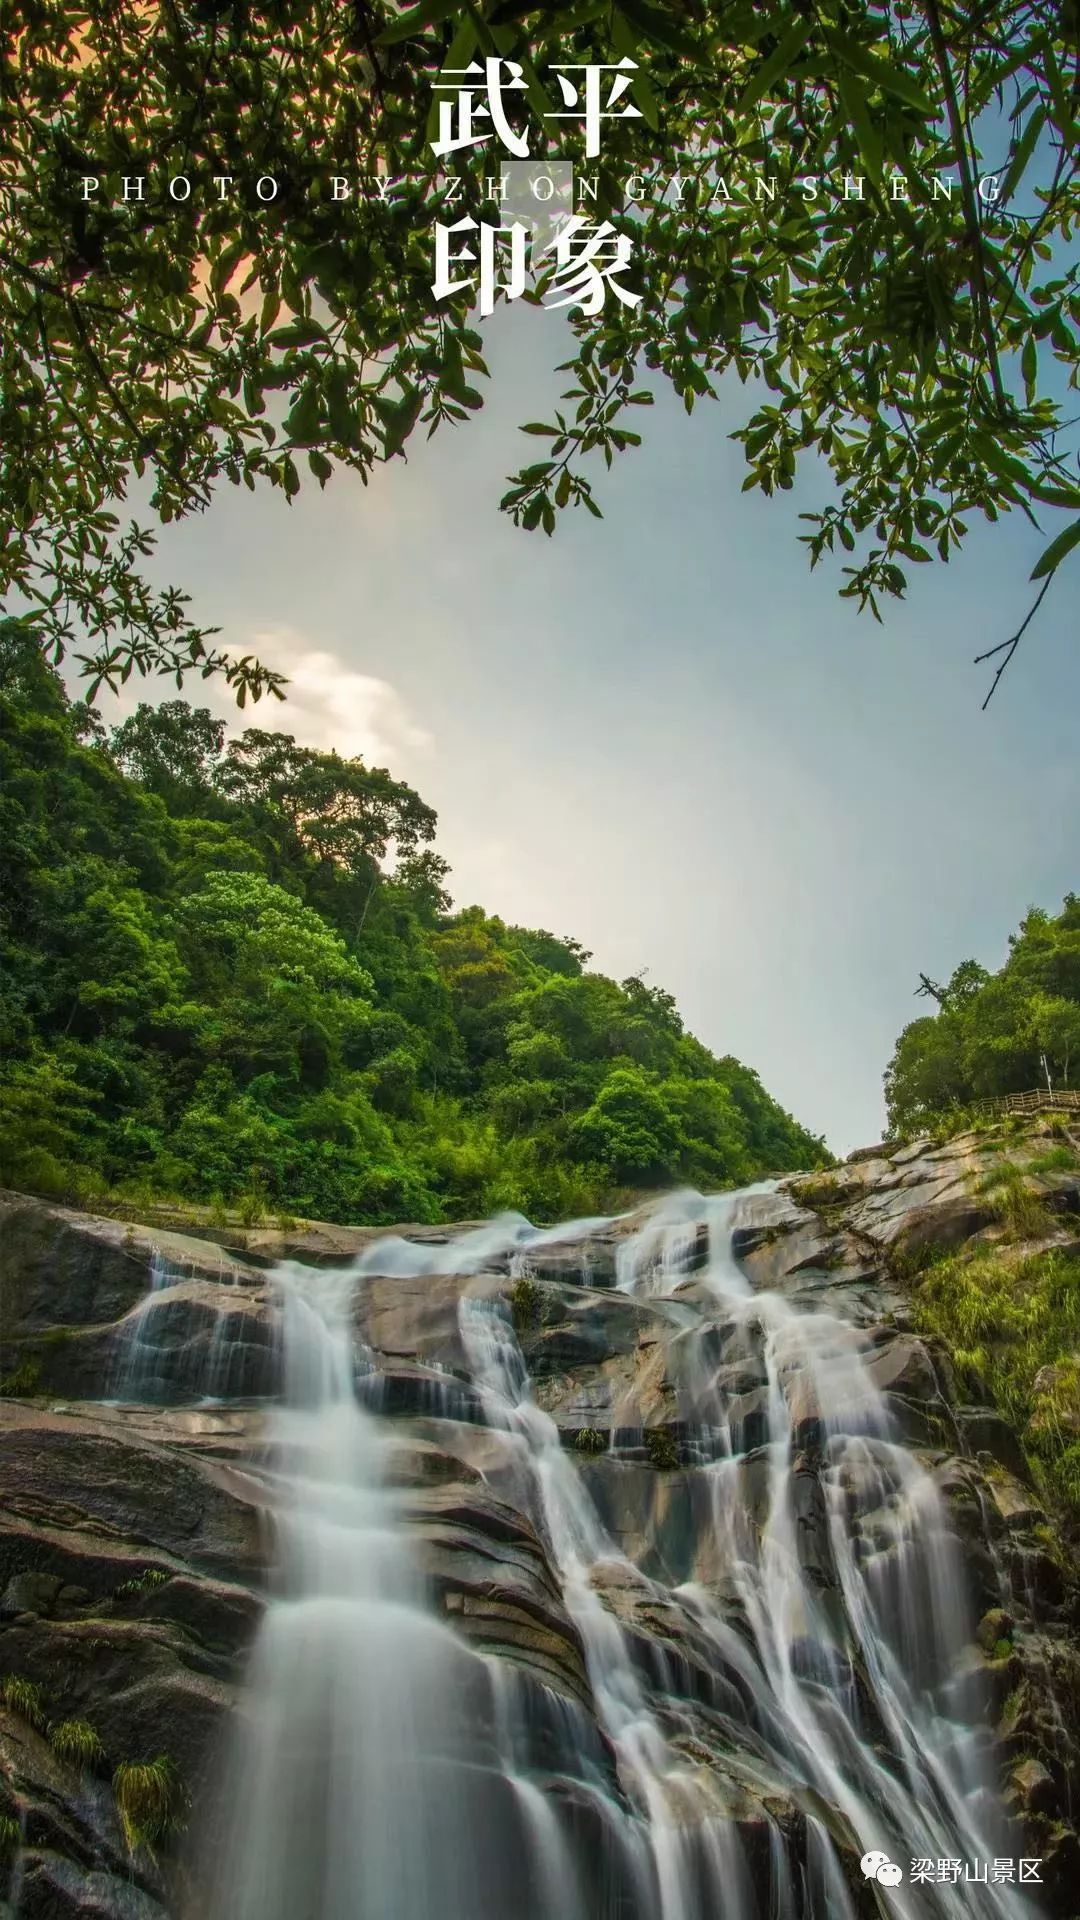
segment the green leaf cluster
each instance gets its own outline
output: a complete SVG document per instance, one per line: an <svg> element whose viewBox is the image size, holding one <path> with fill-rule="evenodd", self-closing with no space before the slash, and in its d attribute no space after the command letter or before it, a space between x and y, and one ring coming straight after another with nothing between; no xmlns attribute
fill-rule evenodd
<svg viewBox="0 0 1080 1920"><path fill-rule="evenodd" d="M219 486L272 487L290 501L309 477L322 487L342 468L369 482L378 463L403 456L413 435L463 423L480 407L487 368L467 293L433 300L433 225L450 210L447 182L428 144L439 73L479 55L519 61L535 154L571 158L597 180L596 214L632 242L636 308L609 299L595 317L573 310L574 354L561 410L524 430L551 440L549 455L514 474L501 504L519 525L551 534L567 506L599 516L593 474L640 440L635 409L666 381L688 412L724 387L726 426L746 452L746 487L785 493L808 462L828 470L835 497L805 518L809 562L838 559L840 591L873 613L906 590L909 567L952 556L977 515L994 521L1016 508L1048 527L1036 579L1053 573L1080 541L1080 479L1071 429L1080 365L1076 4L817 1L813 7L748 0L685 0L678 16L640 0L565 6L338 4L157 7L119 0L104 9L43 0L17 9L0 49L0 518L0 594L30 608L55 658L75 649L93 685L144 673L223 672L243 699L280 691L280 679L251 658L232 660L176 588L158 588L145 568L158 525L206 508ZM633 57L639 118L606 121L602 160L586 163L575 123L543 119L551 61L606 62ZM483 215L491 147L453 157L454 217ZM329 182L378 176L388 190L340 202ZM190 198L170 200L165 182L177 171L192 181ZM255 196L260 174L282 183L272 207ZM123 199L122 179L143 174L146 197Z"/></svg>

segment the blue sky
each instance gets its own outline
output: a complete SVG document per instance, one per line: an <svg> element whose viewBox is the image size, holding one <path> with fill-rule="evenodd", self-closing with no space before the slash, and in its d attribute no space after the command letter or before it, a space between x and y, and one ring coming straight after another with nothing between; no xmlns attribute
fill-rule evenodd
<svg viewBox="0 0 1080 1920"><path fill-rule="evenodd" d="M1022 520L974 529L961 559L916 569L908 602L888 607L884 629L840 599L824 566L810 575L796 517L822 485L812 473L781 501L741 493L743 454L725 436L738 421L738 388L688 418L669 394L636 417L646 443L597 480L605 521L565 514L553 539L518 532L496 509L504 478L537 446L516 431L557 393L565 340L556 315L518 307L488 326L494 382L484 413L380 471L367 489L347 475L294 501L227 490L204 516L163 530L156 571L192 592L196 620L217 622L230 649L259 652L294 675L293 699L250 718L388 764L437 808L456 900L580 938L616 978L633 971L674 992L688 1026L716 1051L738 1053L792 1111L840 1152L878 1137L883 1120L881 1076L898 1030L926 1006L912 996L922 969L939 978L969 954L996 966L1021 912L1080 885L1075 839L1080 770L1076 746L1080 659L1075 643L1076 565L1063 570L986 715L979 711L989 676L971 657L1013 631L1030 603L1029 573L1046 540ZM189 697L225 709L219 696L193 682Z"/></svg>

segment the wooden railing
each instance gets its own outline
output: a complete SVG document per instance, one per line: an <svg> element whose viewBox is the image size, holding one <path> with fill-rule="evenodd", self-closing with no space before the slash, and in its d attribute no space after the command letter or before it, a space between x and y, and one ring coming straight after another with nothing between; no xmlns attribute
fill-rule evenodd
<svg viewBox="0 0 1080 1920"><path fill-rule="evenodd" d="M1053 1109L1080 1112L1080 1091L1068 1090L1052 1091L1044 1088L992 1098L977 1103L975 1111L988 1114L1017 1112L1022 1113L1033 1112L1044 1109Z"/></svg>

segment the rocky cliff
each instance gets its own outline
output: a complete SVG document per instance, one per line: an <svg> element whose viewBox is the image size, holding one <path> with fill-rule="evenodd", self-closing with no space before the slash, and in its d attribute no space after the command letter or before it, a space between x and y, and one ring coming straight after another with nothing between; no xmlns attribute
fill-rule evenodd
<svg viewBox="0 0 1080 1920"><path fill-rule="evenodd" d="M0 1200L0 1821L8 1912L22 1920L154 1920L192 1910L191 1883L222 1729L236 1708L275 1558L266 1412L283 1387L276 1262L366 1262L353 1296L360 1393L392 1432L392 1479L432 1606L465 1644L535 1681L598 1731L598 1764L612 1765L584 1642L540 1512L522 1492L507 1433L490 1419L461 1301L493 1302L516 1333L536 1406L552 1418L614 1546L590 1577L651 1691L679 1707L669 1735L708 1799L734 1823L750 1884L775 1871L776 1839L820 1823L840 1858L851 1912L888 1912L883 1892L861 1878L851 1817L775 1765L734 1652L722 1672L701 1595L752 1645L715 1486L716 1457L736 1464L740 1529L767 1530L778 1390L789 1432L788 1503L801 1578L858 1703L860 1734L888 1767L895 1742L844 1635L851 1604L833 1530L845 1506L867 1590L887 1590L897 1533L862 1500L852 1462L829 1481L830 1437L858 1422L824 1402L822 1367L802 1363L794 1340L778 1380L761 1321L706 1305L707 1233L699 1210L653 1234L654 1210L529 1244L460 1229L223 1229L217 1240L108 1221L11 1193ZM1038 1371L1018 1429L1015 1400L995 1405L995 1329L981 1324L958 1352L949 1321L963 1274L1053 1272L1065 1325L1076 1308L1080 1173L1047 1118L1013 1136L977 1135L860 1153L840 1168L742 1196L733 1222L732 1248L753 1292L848 1333L865 1385L944 1504L944 1549L960 1559L972 1608L960 1634L950 1683L986 1757L1012 1853L1042 1860L1041 1910L1069 1920L1080 1911L1080 1597L1070 1532L1044 1442L1051 1407L1060 1451L1080 1425L1069 1353Z"/></svg>

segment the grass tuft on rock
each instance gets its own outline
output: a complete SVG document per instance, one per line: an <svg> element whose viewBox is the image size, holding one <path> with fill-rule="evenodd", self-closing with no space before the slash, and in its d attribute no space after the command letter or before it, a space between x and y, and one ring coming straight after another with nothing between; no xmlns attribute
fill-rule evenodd
<svg viewBox="0 0 1080 1920"><path fill-rule="evenodd" d="M105 1751L99 1736L93 1726L87 1720L72 1718L55 1724L49 1729L49 1741L59 1758L82 1769L90 1769L104 1760Z"/></svg>
<svg viewBox="0 0 1080 1920"><path fill-rule="evenodd" d="M147 1568L139 1575L124 1582L115 1589L115 1598L140 1597L168 1583L172 1576L170 1572L157 1568Z"/></svg>
<svg viewBox="0 0 1080 1920"><path fill-rule="evenodd" d="M1025 1171L1011 1161L1004 1160L984 1174L977 1183L977 1192L986 1199L994 1216L1019 1237L1033 1239L1053 1230L1054 1221L1042 1197L1030 1184Z"/></svg>
<svg viewBox="0 0 1080 1920"><path fill-rule="evenodd" d="M0 1684L0 1699L6 1707L35 1729L41 1730L45 1723L45 1713L41 1687L37 1683L18 1675L7 1675Z"/></svg>
<svg viewBox="0 0 1080 1920"><path fill-rule="evenodd" d="M607 1436L599 1430L591 1427L579 1429L573 1443L576 1450L580 1452L593 1455L608 1451L608 1443Z"/></svg>
<svg viewBox="0 0 1080 1920"><path fill-rule="evenodd" d="M175 1763L168 1754L161 1754L146 1762L122 1761L116 1769L112 1781L113 1795L125 1842L131 1854L143 1849L153 1858L155 1845L183 1827L187 1798Z"/></svg>
<svg viewBox="0 0 1080 1920"><path fill-rule="evenodd" d="M1037 1175L1063 1171L1067 1172L1077 1170L1080 1165L1080 1158L1071 1146L1061 1142L1034 1157L1028 1164L1028 1171Z"/></svg>
<svg viewBox="0 0 1080 1920"><path fill-rule="evenodd" d="M24 1398L33 1396L40 1390L42 1375L40 1361L29 1358L23 1360L18 1367L0 1379L0 1398Z"/></svg>
<svg viewBox="0 0 1080 1920"><path fill-rule="evenodd" d="M1026 1254L1004 1247L970 1256L962 1253L933 1264L923 1276L915 1301L918 1330L941 1339L949 1347L960 1374L978 1394L986 1393L1020 1432L1035 1478L1046 1496L1067 1506L1080 1518L1080 1259L1056 1249Z"/></svg>
<svg viewBox="0 0 1080 1920"><path fill-rule="evenodd" d="M18 1821L9 1815L0 1815L0 1860L9 1861L18 1850L22 1842L21 1830Z"/></svg>

